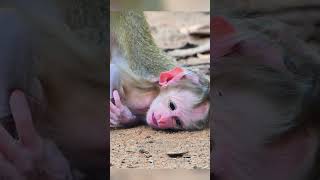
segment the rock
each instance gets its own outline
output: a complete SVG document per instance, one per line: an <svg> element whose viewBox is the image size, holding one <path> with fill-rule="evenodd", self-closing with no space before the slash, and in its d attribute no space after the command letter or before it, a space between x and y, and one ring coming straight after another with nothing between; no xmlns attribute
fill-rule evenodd
<svg viewBox="0 0 320 180"><path fill-rule="evenodd" d="M166 154L170 157L172 158L181 157L185 154L189 152L187 151L173 151L171 152L167 152Z"/></svg>
<svg viewBox="0 0 320 180"><path fill-rule="evenodd" d="M143 149L139 149L139 153L144 154L148 154L149 152Z"/></svg>
<svg viewBox="0 0 320 180"><path fill-rule="evenodd" d="M153 156L149 154L145 154L145 157L148 158L152 157Z"/></svg>

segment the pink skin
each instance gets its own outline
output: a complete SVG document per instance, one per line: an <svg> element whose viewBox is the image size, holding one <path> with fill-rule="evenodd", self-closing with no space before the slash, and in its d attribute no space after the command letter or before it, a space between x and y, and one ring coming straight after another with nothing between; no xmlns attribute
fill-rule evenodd
<svg viewBox="0 0 320 180"><path fill-rule="evenodd" d="M187 90L177 89L173 89L168 91L163 92L153 101L147 114L146 119L147 123L152 127L156 129L187 129L193 125L197 121L201 120L205 118L208 112L209 108L209 103L208 103L197 108L193 108L192 105L198 100L196 95L191 92ZM169 106L169 102L173 102L176 108L173 111ZM177 122L177 117L181 123L181 128Z"/></svg>
<svg viewBox="0 0 320 180"><path fill-rule="evenodd" d="M194 129L196 126L196 122L204 119L208 112L209 107L209 103L206 103L197 108L193 108L194 103L199 102L198 96L190 91L182 89L168 89L172 84L176 84L178 82L182 79L187 79L191 80L194 84L199 84L199 77L195 74L182 68L177 67L169 71L163 72L160 74L159 83L161 86L161 91L159 95L153 101L147 114L146 120L149 125L154 128L159 129Z"/></svg>
<svg viewBox="0 0 320 180"><path fill-rule="evenodd" d="M146 115L146 120L147 124L156 129L186 129L196 122L196 121L204 119L208 113L209 107L209 103L206 104L197 108L193 108L192 106L198 97L189 90L171 90L163 92L153 100L148 111ZM119 96L118 91L114 90L113 94L115 101L115 105L110 101L110 127L121 127L136 121L137 119L129 108L122 103ZM174 110L169 109L169 101L171 101L178 107ZM177 116L180 119L182 127L179 127L176 121Z"/></svg>
<svg viewBox="0 0 320 180"><path fill-rule="evenodd" d="M212 23L211 23L213 31L220 31L215 33L217 35L212 39L214 44L212 50L213 57L215 61L220 60L221 57L228 56L252 56L259 57L259 61L264 64L266 64L272 67L277 69L282 70L286 69L282 59L282 53L281 49L274 47L269 43L256 37L249 39L242 39L236 34L238 33L234 26L226 19L222 17L212 18ZM212 26L216 25L215 30Z"/></svg>
<svg viewBox="0 0 320 180"><path fill-rule="evenodd" d="M113 90L113 97L115 101L115 103L114 105L111 101L110 104L110 127L118 127L122 125L128 124L135 120L136 118L136 116L134 116L127 106L123 105L120 99L119 93L116 89L114 92Z"/></svg>
<svg viewBox="0 0 320 180"><path fill-rule="evenodd" d="M146 121L151 127L159 129L192 129L197 128L195 125L197 121L205 119L205 117L208 113L209 103L193 109L193 105L199 101L198 97L190 91L176 88L170 90L171 85L176 83L183 79L187 78L194 83L199 83L199 77L195 74L180 68L175 68L175 69L161 73L159 79L160 79L161 91L159 95L154 91L147 92L131 89L126 95L126 102L122 104L118 91L114 89L113 93L114 103L110 101L110 127L120 127L133 125L140 120L134 115L145 116L146 114ZM171 109L173 105L175 109ZM169 101L172 104L169 106Z"/></svg>
<svg viewBox="0 0 320 180"><path fill-rule="evenodd" d="M62 179L65 177L71 178L71 171L68 163L56 146L52 142L42 138L40 136L36 131L33 125L31 114L28 104L23 92L19 91L15 91L11 94L10 101L10 107L19 137L19 140L16 140L0 125L0 177L6 177L7 179L20 180L33 179L38 180L42 179L55 180Z"/></svg>

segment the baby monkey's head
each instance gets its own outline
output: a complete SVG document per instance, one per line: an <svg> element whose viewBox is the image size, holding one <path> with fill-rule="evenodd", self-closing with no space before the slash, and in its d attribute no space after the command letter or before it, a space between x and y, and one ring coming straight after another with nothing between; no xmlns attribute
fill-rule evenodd
<svg viewBox="0 0 320 180"><path fill-rule="evenodd" d="M209 81L204 76L191 71L180 68L175 68L173 70L161 73L159 81L160 86L161 86L159 95L153 101L147 113L147 123L154 128L158 129L195 130L202 129L206 127L208 123L208 114L210 105L209 98Z"/></svg>

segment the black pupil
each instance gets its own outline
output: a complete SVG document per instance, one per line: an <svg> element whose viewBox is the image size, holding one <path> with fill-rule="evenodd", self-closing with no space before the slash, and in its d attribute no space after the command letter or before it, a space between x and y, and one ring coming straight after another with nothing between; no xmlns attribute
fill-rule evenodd
<svg viewBox="0 0 320 180"><path fill-rule="evenodd" d="M175 104L172 102L171 103L170 101L169 106L171 110L175 110L176 108Z"/></svg>

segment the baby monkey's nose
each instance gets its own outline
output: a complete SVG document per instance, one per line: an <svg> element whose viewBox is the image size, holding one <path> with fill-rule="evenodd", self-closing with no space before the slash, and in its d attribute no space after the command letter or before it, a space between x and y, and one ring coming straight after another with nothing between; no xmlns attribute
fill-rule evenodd
<svg viewBox="0 0 320 180"><path fill-rule="evenodd" d="M164 129L169 128L173 128L174 126L173 121L171 117L163 117L158 120L158 124L159 128L163 128Z"/></svg>
<svg viewBox="0 0 320 180"><path fill-rule="evenodd" d="M161 114L159 113L155 113L154 116L157 121L161 119Z"/></svg>

